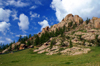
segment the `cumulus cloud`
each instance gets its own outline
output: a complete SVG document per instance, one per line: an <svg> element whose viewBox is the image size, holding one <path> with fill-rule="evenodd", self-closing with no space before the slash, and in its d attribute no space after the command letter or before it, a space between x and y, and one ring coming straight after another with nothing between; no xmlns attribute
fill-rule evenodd
<svg viewBox="0 0 100 66"><path fill-rule="evenodd" d="M20 22L18 22L18 24L21 30L25 31L26 30L29 28L29 20L27 16L23 14L21 14L19 18Z"/></svg>
<svg viewBox="0 0 100 66"><path fill-rule="evenodd" d="M5 35L7 31L8 29L9 31L10 23L4 22L0 22L0 32L1 32Z"/></svg>
<svg viewBox="0 0 100 66"><path fill-rule="evenodd" d="M24 7L30 5L27 3L21 2L21 0L16 1L14 0L11 0L7 1L6 5L12 5L18 7Z"/></svg>
<svg viewBox="0 0 100 66"><path fill-rule="evenodd" d="M42 32L42 29L46 27L47 26L51 27L49 26L51 25L49 25L47 20L43 20L42 22L38 22L38 24L42 26L41 29Z"/></svg>
<svg viewBox="0 0 100 66"><path fill-rule="evenodd" d="M50 7L57 12L55 13L58 20L61 21L67 14L72 13L74 15L78 15L84 19L88 18L86 17L92 18L93 16L98 17L100 17L99 15L100 13L99 5L100 6L99 0L94 0L96 1L92 0L52 0Z"/></svg>
<svg viewBox="0 0 100 66"><path fill-rule="evenodd" d="M11 12L9 9L5 9L5 10L2 8L0 8L0 21L4 21L8 22L9 20L9 19Z"/></svg>

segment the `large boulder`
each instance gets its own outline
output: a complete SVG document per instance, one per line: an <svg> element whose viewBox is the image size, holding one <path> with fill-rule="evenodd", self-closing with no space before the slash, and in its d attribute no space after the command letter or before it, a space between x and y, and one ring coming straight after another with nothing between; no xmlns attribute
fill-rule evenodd
<svg viewBox="0 0 100 66"><path fill-rule="evenodd" d="M95 20L99 19L96 17L91 18L94 20Z"/></svg>
<svg viewBox="0 0 100 66"><path fill-rule="evenodd" d="M19 50L25 49L27 46L25 44L21 44Z"/></svg>
<svg viewBox="0 0 100 66"><path fill-rule="evenodd" d="M78 24L79 24L83 23L83 19L77 15L74 16L74 21Z"/></svg>
<svg viewBox="0 0 100 66"><path fill-rule="evenodd" d="M2 51L2 53L4 53L8 51L10 49L8 48Z"/></svg>
<svg viewBox="0 0 100 66"><path fill-rule="evenodd" d="M96 21L95 19L95 26L94 24L95 28L100 28L100 19L99 17Z"/></svg>
<svg viewBox="0 0 100 66"><path fill-rule="evenodd" d="M20 42L19 42L12 44L11 48L12 46L12 50L16 47L14 46L19 46L20 44Z"/></svg>
<svg viewBox="0 0 100 66"><path fill-rule="evenodd" d="M67 21L69 19L73 19L73 15L72 14L68 14L64 19L64 21Z"/></svg>
<svg viewBox="0 0 100 66"><path fill-rule="evenodd" d="M46 26L46 27L42 29L42 33L45 33L45 31L49 31L49 26Z"/></svg>
<svg viewBox="0 0 100 66"><path fill-rule="evenodd" d="M56 31L56 28L58 28L58 24L56 24L52 26L51 31Z"/></svg>

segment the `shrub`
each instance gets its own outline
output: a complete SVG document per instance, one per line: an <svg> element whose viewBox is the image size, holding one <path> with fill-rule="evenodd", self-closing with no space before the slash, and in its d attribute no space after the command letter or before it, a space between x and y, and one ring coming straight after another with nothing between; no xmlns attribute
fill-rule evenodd
<svg viewBox="0 0 100 66"><path fill-rule="evenodd" d="M73 24L72 20L69 24L68 22L68 27L71 27Z"/></svg>
<svg viewBox="0 0 100 66"><path fill-rule="evenodd" d="M70 37L68 36L65 37L68 39L70 39Z"/></svg>
<svg viewBox="0 0 100 66"><path fill-rule="evenodd" d="M64 49L64 48L60 48L59 51L65 50Z"/></svg>

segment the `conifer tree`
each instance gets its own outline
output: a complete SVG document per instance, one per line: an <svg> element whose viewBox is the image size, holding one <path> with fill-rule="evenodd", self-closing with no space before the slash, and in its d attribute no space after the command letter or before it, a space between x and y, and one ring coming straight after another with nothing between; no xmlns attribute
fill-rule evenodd
<svg viewBox="0 0 100 66"><path fill-rule="evenodd" d="M70 42L70 48L74 47L73 46L71 39Z"/></svg>

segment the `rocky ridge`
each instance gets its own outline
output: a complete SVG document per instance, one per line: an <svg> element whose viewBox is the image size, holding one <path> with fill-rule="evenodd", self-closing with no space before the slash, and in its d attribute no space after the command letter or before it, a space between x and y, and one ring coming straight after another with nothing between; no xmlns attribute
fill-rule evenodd
<svg viewBox="0 0 100 66"><path fill-rule="evenodd" d="M40 36L47 31L48 32L54 31L55 33L56 29L64 28L62 27L64 26L68 28L70 28L70 30L69 31L65 31L64 34L65 36L63 37L65 38L64 41L63 38L60 34L59 36L50 38L49 40L40 46L38 47L39 46L34 47L37 49L33 50L33 52L37 52L38 54L45 53L47 55L57 54L68 55L75 55L88 53L91 49L88 48L91 46L96 46L95 42L91 42L95 40L97 35L98 35L98 39L100 39L100 18L94 17L90 20L89 20L87 24L87 21L83 21L83 19L77 15L68 14L63 20L62 18L62 21L57 24L56 24L49 28L49 26L48 26L44 28L43 28L42 32L38 33L38 36ZM20 45L20 50L25 49L26 45L25 47L25 44L22 44L19 42L12 44L12 48L14 49L14 47ZM51 40L55 39L55 43L56 42L50 50L50 47L51 41L53 41ZM70 39L73 45L74 46L70 48ZM1 52L4 53L10 49L8 48L3 51ZM32 37L28 40L32 40L34 38ZM74 28L73 28L75 24L76 25L78 26ZM61 43L65 44L63 45L65 46L61 46ZM62 39L63 41L62 43Z"/></svg>

